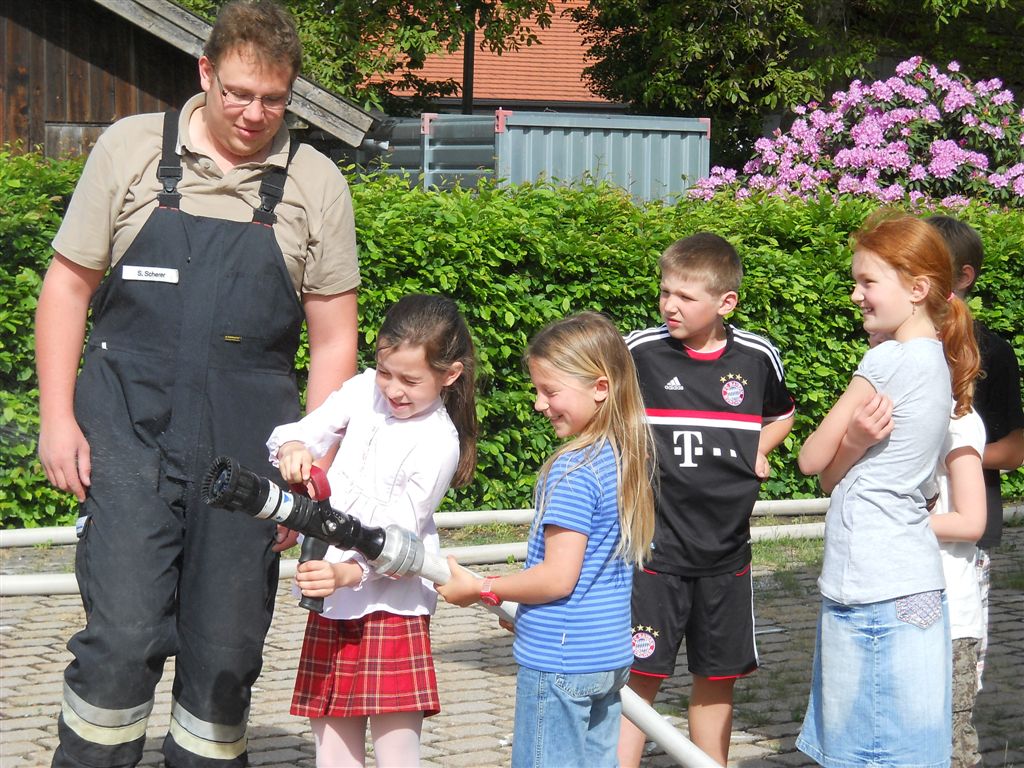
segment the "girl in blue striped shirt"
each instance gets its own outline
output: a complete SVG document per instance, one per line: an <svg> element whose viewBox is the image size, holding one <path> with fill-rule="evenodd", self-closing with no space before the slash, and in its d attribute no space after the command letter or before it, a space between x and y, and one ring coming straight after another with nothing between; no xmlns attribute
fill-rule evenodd
<svg viewBox="0 0 1024 768"><path fill-rule="evenodd" d="M619 694L633 660L630 605L632 568L646 557L654 530L654 508L650 480L654 455L632 359L616 327L603 315L586 311L547 326L531 341L525 356L536 392L535 409L548 418L558 438L568 439L540 469L535 494L536 517L530 534L525 568L516 574L480 579L451 559L452 579L437 590L450 603L465 606L475 602L509 600L520 603L515 629L514 656L519 665L512 761L513 768L541 766L615 766L621 704Z"/></svg>

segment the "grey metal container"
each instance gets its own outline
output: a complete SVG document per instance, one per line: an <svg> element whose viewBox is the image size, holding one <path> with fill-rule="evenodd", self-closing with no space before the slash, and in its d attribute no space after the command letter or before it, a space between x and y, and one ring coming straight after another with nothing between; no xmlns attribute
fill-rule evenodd
<svg viewBox="0 0 1024 768"><path fill-rule="evenodd" d="M494 115L423 114L420 119L389 120L376 138L389 141L389 149L380 157L390 173L408 173L414 184L443 189L474 186L480 178L496 178L505 184L544 180L567 184L589 179L610 181L624 188L637 200L670 200L681 195L699 179L709 176L710 124L708 119L610 115L595 115L497 110Z"/></svg>

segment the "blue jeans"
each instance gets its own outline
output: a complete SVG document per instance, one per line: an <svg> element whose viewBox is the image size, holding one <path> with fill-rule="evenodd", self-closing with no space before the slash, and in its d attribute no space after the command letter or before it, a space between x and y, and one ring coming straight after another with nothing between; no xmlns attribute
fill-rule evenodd
<svg viewBox="0 0 1024 768"><path fill-rule="evenodd" d="M796 747L827 768L846 768L850 766L899 766L903 768L937 768L950 765L951 746L951 641L944 594L937 591L869 604L846 606L823 597L818 626L810 700Z"/></svg>
<svg viewBox="0 0 1024 768"><path fill-rule="evenodd" d="M603 672L570 674L538 671L520 665L517 676L515 721L512 751L512 768L597 768L617 766L617 749L621 711L620 690L628 679L629 667Z"/></svg>

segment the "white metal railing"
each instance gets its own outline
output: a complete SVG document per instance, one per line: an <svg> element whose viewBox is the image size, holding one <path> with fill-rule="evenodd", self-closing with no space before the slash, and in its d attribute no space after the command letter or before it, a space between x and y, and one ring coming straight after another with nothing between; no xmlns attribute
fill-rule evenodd
<svg viewBox="0 0 1024 768"><path fill-rule="evenodd" d="M34 574L0 575L0 596L60 594L76 594L78 589L74 573L58 574ZM466 565L476 565L525 560L526 554L526 542L443 548L442 555L453 554L459 562ZM450 528L497 523L528 524L532 518L533 510L497 510L493 511L436 513L434 518L439 528ZM74 526L0 531L0 548L40 545L72 545L76 540ZM752 541L787 538L799 539L820 538L824 535L824 522L751 527ZM815 509L827 510L827 499L758 502L754 509L768 509L772 511L760 513L780 516L813 515ZM281 560L280 578L290 578L294 575L297 559ZM1004 520L1024 516L1024 503L1004 507Z"/></svg>
<svg viewBox="0 0 1024 768"><path fill-rule="evenodd" d="M435 513L434 520L439 529L459 528L475 525L504 524L527 525L533 520L534 509L511 509L507 510L485 510ZM74 526L0 530L0 548L23 546L73 544L77 540ZM821 515L827 510L828 498L813 499L775 500L757 501L752 515L785 517Z"/></svg>

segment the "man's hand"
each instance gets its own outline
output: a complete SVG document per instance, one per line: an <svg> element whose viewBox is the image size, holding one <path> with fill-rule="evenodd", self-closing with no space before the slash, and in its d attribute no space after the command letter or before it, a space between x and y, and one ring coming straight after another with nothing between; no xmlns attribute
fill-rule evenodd
<svg viewBox="0 0 1024 768"><path fill-rule="evenodd" d="M91 482L91 456L89 444L76 421L72 418L56 425L42 422L38 449L40 461L50 483L61 490L73 493L80 503L85 501L87 489Z"/></svg>
<svg viewBox="0 0 1024 768"><path fill-rule="evenodd" d="M292 530L278 524L275 534L275 542L272 546L272 552L281 552L287 550L296 545L299 534L299 532Z"/></svg>

